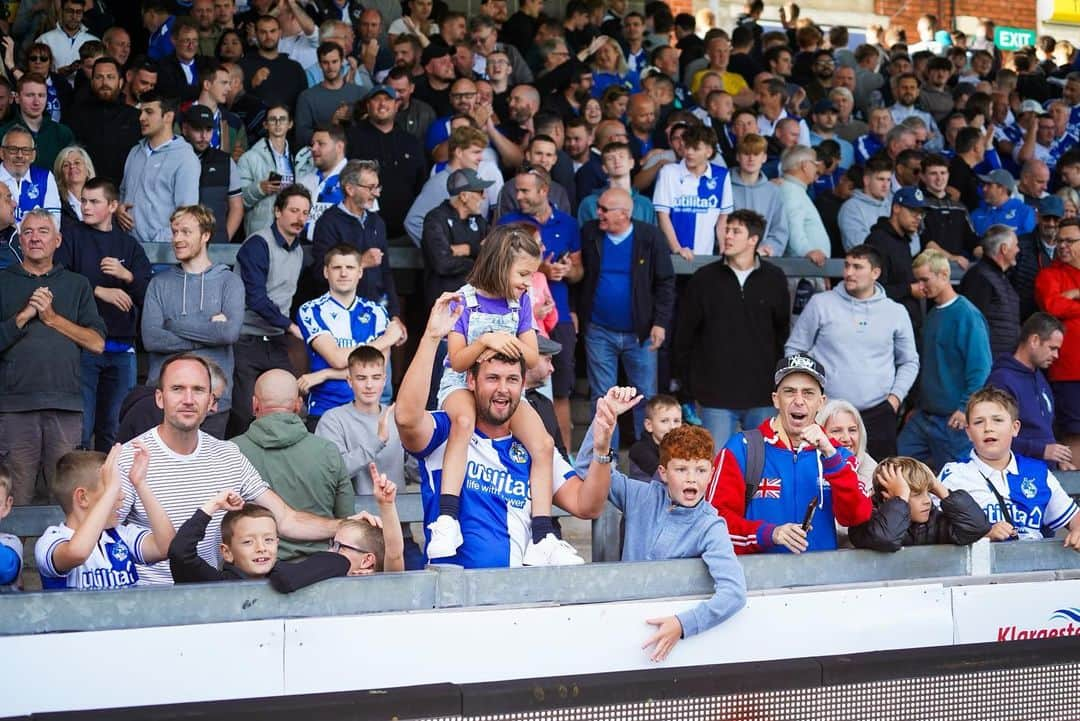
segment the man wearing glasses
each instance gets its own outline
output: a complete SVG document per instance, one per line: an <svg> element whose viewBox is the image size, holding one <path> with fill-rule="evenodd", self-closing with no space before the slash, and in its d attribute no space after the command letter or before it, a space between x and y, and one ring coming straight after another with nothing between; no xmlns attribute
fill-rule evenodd
<svg viewBox="0 0 1080 721"><path fill-rule="evenodd" d="M82 22L86 3L82 0L63 0L61 4L60 19L55 28L39 36L35 42L47 44L51 49L57 70L62 75L70 75L80 64L79 49L85 42L98 40Z"/></svg>
<svg viewBox="0 0 1080 721"><path fill-rule="evenodd" d="M16 223L20 222L24 214L35 208L43 208L53 215L59 227L61 203L56 181L52 173L44 168L31 165L36 157L36 151L34 139L29 131L21 127L13 127L4 134L0 149L0 181L8 187L16 204L15 217Z"/></svg>

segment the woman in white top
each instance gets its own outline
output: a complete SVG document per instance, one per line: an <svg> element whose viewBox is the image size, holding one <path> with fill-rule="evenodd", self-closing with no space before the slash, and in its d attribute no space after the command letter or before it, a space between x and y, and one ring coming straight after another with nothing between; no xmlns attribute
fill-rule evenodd
<svg viewBox="0 0 1080 721"><path fill-rule="evenodd" d="M391 45L398 34L413 34L419 39L422 47L426 47L430 43L429 37L438 33L438 25L429 19L433 8L433 0L409 0L409 13L393 21L390 25L387 32Z"/></svg>
<svg viewBox="0 0 1080 721"><path fill-rule="evenodd" d="M69 214L81 221L82 217L81 202L81 193L85 183L96 175L93 163L87 152L80 146L68 146L61 150L57 155L54 163L53 174L56 180L61 200L62 213Z"/></svg>

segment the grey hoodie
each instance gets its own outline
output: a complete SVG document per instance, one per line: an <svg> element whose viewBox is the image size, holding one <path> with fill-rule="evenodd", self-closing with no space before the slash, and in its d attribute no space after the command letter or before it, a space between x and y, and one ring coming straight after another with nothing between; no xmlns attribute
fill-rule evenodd
<svg viewBox="0 0 1080 721"><path fill-rule="evenodd" d="M885 217L891 215L892 199L892 193L888 194L884 199L879 201L861 190L856 190L851 197L843 203L839 212L838 221L844 249L849 250L855 246L863 244L869 235L870 230L880 217Z"/></svg>
<svg viewBox="0 0 1080 721"><path fill-rule="evenodd" d="M141 321L141 332L144 345L149 354L148 383L156 382L163 360L177 353L191 351L220 365L229 383L218 403L218 412L231 409L231 393L234 364L232 347L238 338L243 320L245 303L243 282L225 264L216 264L201 274L188 274L179 265L153 276L146 292ZM219 313L227 318L224 322L210 320Z"/></svg>
<svg viewBox="0 0 1080 721"><path fill-rule="evenodd" d="M132 148L126 160L123 180L119 190L122 203L133 204L134 227L131 233L141 242L171 242L170 216L176 207L198 204L201 165L191 146L182 138L178 136L151 152L145 137Z"/></svg>
<svg viewBox="0 0 1080 721"><path fill-rule="evenodd" d="M738 169L734 168L729 174L733 195L734 207L750 209L762 215L766 221L765 237L760 241L759 248L768 248L774 258L783 256L788 243L787 214L783 211L781 194L778 186L767 179L763 173L759 173L758 181L751 185L744 182Z"/></svg>
<svg viewBox="0 0 1080 721"><path fill-rule="evenodd" d="M875 293L867 300L859 300L849 295L842 282L830 292L814 294L793 326L785 347L785 355L801 352L812 354L826 369L826 394L829 398L846 400L861 411L879 404L892 394L903 400L914 382L919 370L919 362L910 318L904 306L888 298L882 285L875 285Z"/></svg>

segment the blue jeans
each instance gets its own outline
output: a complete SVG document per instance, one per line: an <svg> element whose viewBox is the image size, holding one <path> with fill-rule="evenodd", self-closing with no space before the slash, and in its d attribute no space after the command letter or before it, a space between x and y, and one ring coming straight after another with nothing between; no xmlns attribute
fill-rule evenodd
<svg viewBox="0 0 1080 721"><path fill-rule="evenodd" d="M775 413L774 407L758 407L737 410L718 408L714 408L698 405L698 412L705 428L713 438L715 452L724 448L730 438L738 430L747 430L756 428L764 421Z"/></svg>
<svg viewBox="0 0 1080 721"><path fill-rule="evenodd" d="M595 408L595 401L617 383L619 366L621 361L629 383L634 386L647 400L655 395L657 387L657 353L649 348L651 341L639 342L636 333L613 331L593 323L589 326L586 335L587 373L591 397ZM635 430L639 437L643 431L644 411L644 402L640 402L633 410ZM618 433L617 429L612 441L614 447L618 447Z"/></svg>
<svg viewBox="0 0 1080 721"><path fill-rule="evenodd" d="M83 351L81 355L81 384L83 403L82 447L89 449L93 438L93 449L108 452L116 440L121 404L127 394L136 383L136 353L118 352L108 352L98 355Z"/></svg>
<svg viewBox="0 0 1080 721"><path fill-rule="evenodd" d="M918 409L911 416L900 432L897 441L897 447L899 455L910 456L926 462L936 474L946 463L959 460L966 460L972 447L970 440L965 431L949 428L947 424L948 417L930 414Z"/></svg>

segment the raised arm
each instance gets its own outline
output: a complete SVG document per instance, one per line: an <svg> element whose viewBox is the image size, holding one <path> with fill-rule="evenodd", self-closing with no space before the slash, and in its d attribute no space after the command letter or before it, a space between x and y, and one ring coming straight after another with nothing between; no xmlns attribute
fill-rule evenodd
<svg viewBox="0 0 1080 721"><path fill-rule="evenodd" d="M404 543L400 520L396 507L397 485L384 474L380 472L374 462L369 465L369 471L373 480L374 492L379 512L379 517L382 522L384 545L384 555L383 570L389 572L399 572L405 570L404 552Z"/></svg>
<svg viewBox="0 0 1080 721"><path fill-rule="evenodd" d="M116 505L121 493L120 474L117 463L121 447L117 443L110 451L99 472L99 482L103 488L103 493L74 532L70 539L55 546L50 560L53 569L57 574L62 575L85 563L99 542L106 525L115 512Z"/></svg>
<svg viewBox="0 0 1080 721"><path fill-rule="evenodd" d="M399 389L395 407L395 419L402 444L406 450L417 452L427 447L434 430L425 408L430 389L430 383L436 352L440 342L454 326L462 311L463 298L455 293L443 293L434 303L425 329L420 338L412 360ZM453 302L457 302L456 308L450 309Z"/></svg>

